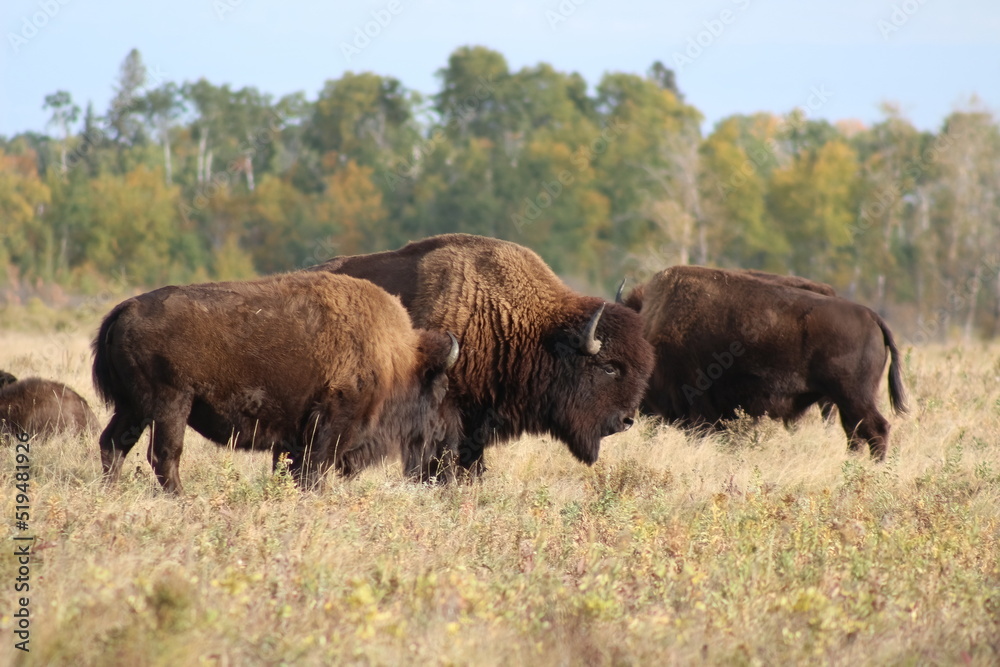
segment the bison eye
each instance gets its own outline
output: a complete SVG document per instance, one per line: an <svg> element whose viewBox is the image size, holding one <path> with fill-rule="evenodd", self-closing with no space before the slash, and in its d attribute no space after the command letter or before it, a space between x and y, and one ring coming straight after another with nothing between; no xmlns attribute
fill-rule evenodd
<svg viewBox="0 0 1000 667"><path fill-rule="evenodd" d="M602 370L608 375L613 376L617 376L619 373L618 369L612 364L607 364L602 367Z"/></svg>

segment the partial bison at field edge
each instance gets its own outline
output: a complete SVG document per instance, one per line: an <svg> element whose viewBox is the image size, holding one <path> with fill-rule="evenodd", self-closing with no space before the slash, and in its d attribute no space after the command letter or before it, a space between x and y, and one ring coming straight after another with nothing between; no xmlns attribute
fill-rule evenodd
<svg viewBox="0 0 1000 667"><path fill-rule="evenodd" d="M449 374L451 383L448 399L461 413L463 432L461 443L441 441L438 462L445 462L457 455L460 465L474 474L481 473L484 446L527 434L550 434L566 443L575 458L591 465L598 457L601 438L630 428L653 364L652 348L641 336L641 319L628 308L576 293L566 286L534 251L510 242L464 234L445 234L410 243L399 250L334 258L312 269L369 279L400 298L417 327L454 331L462 343L463 356ZM452 473L439 467L426 470L425 477L449 478Z"/></svg>
<svg viewBox="0 0 1000 667"><path fill-rule="evenodd" d="M0 371L0 433L17 437L47 437L64 432L75 434L98 430L98 421L85 399L72 389L61 383L34 377L19 380L9 373Z"/></svg>
<svg viewBox="0 0 1000 667"><path fill-rule="evenodd" d="M873 458L885 459L890 425L876 407L876 396L887 359L891 360L888 379L890 404L898 415L906 410L897 348L887 324L872 310L843 299L763 280L738 272L691 266L676 266L663 271L625 297L625 303L640 311L644 324L644 334L656 351L656 365L644 401L645 408L685 427L711 425L737 417L737 408L756 418L765 415L791 423L821 397L835 402L852 450L867 444Z"/></svg>
<svg viewBox="0 0 1000 667"><path fill-rule="evenodd" d="M321 273L292 273L251 281L164 287L122 302L105 317L94 343L94 383L100 396L114 407L114 414L100 438L102 464L109 479L117 479L123 460L146 427L151 426L150 462L161 485L169 491L181 492L178 464L182 453L185 424L218 444L234 443L237 448L272 450L275 465L283 452L291 458L290 469L300 483L312 484L330 466L348 475L375 461L397 453L401 441L411 448L402 452L404 468L425 467L426 444L441 439L448 428L457 428L457 417L450 420L441 405L447 389L446 371L458 357L458 342L447 333L415 330L399 300L367 281Z"/></svg>

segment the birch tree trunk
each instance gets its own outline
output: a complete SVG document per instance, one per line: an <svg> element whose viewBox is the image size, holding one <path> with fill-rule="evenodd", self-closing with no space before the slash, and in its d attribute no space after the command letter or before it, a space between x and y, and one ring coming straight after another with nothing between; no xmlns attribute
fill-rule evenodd
<svg viewBox="0 0 1000 667"><path fill-rule="evenodd" d="M207 145L208 132L207 128L202 131L198 146L196 173L196 179L199 184L204 182L205 164L205 157Z"/></svg>
<svg viewBox="0 0 1000 667"><path fill-rule="evenodd" d="M172 171L171 148L168 133L164 131L163 145L164 151L164 157L166 180L167 187L172 186Z"/></svg>

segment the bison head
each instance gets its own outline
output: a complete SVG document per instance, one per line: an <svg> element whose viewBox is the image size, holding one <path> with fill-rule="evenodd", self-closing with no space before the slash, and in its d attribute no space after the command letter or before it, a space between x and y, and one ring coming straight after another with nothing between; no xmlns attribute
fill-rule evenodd
<svg viewBox="0 0 1000 667"><path fill-rule="evenodd" d="M569 314L548 341L547 347L554 360L553 380L547 398L550 404L549 425L553 435L565 441L576 458L591 465L598 459L601 438L629 429L653 367L654 355L650 345L642 336L641 321L637 313L621 305L606 304L597 299L583 299L579 310Z"/></svg>
<svg viewBox="0 0 1000 667"><path fill-rule="evenodd" d="M459 353L459 343L453 334L420 329L414 380L408 388L398 388L391 403L379 421L375 431L364 438L379 445L373 449L383 455L400 446L405 475L424 480L434 476L438 462L434 459L441 454L435 443L456 439L461 415L445 399L449 384L447 372L456 363Z"/></svg>

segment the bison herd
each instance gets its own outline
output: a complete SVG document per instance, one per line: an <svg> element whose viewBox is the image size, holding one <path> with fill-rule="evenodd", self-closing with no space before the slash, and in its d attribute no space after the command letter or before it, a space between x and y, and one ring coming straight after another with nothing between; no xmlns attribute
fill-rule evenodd
<svg viewBox="0 0 1000 667"><path fill-rule="evenodd" d="M831 287L798 277L680 265L665 270L611 302L573 292L533 251L509 241L452 233L413 242L398 250L336 258L305 270L248 281L164 287L123 301L104 318L93 344L95 389L114 414L98 439L106 478L117 479L124 459L146 429L150 430L149 461L163 489L180 493L179 463L187 425L217 444L272 452L274 466L286 465L300 485L313 486L330 468L347 477L380 460L399 458L409 479L442 482L482 474L484 448L528 434L549 435L563 442L580 462L595 463L604 437L629 429L638 409L690 430L719 429L740 413L794 422L815 402L828 414L835 405L852 450L866 445L875 459L886 458L889 424L877 407L878 388L887 360L890 404L897 414L906 410L898 351L887 324L872 310L836 296ZM82 398L64 385L35 378L18 381L4 372L0 379L0 427L19 438L96 429L96 419Z"/></svg>

